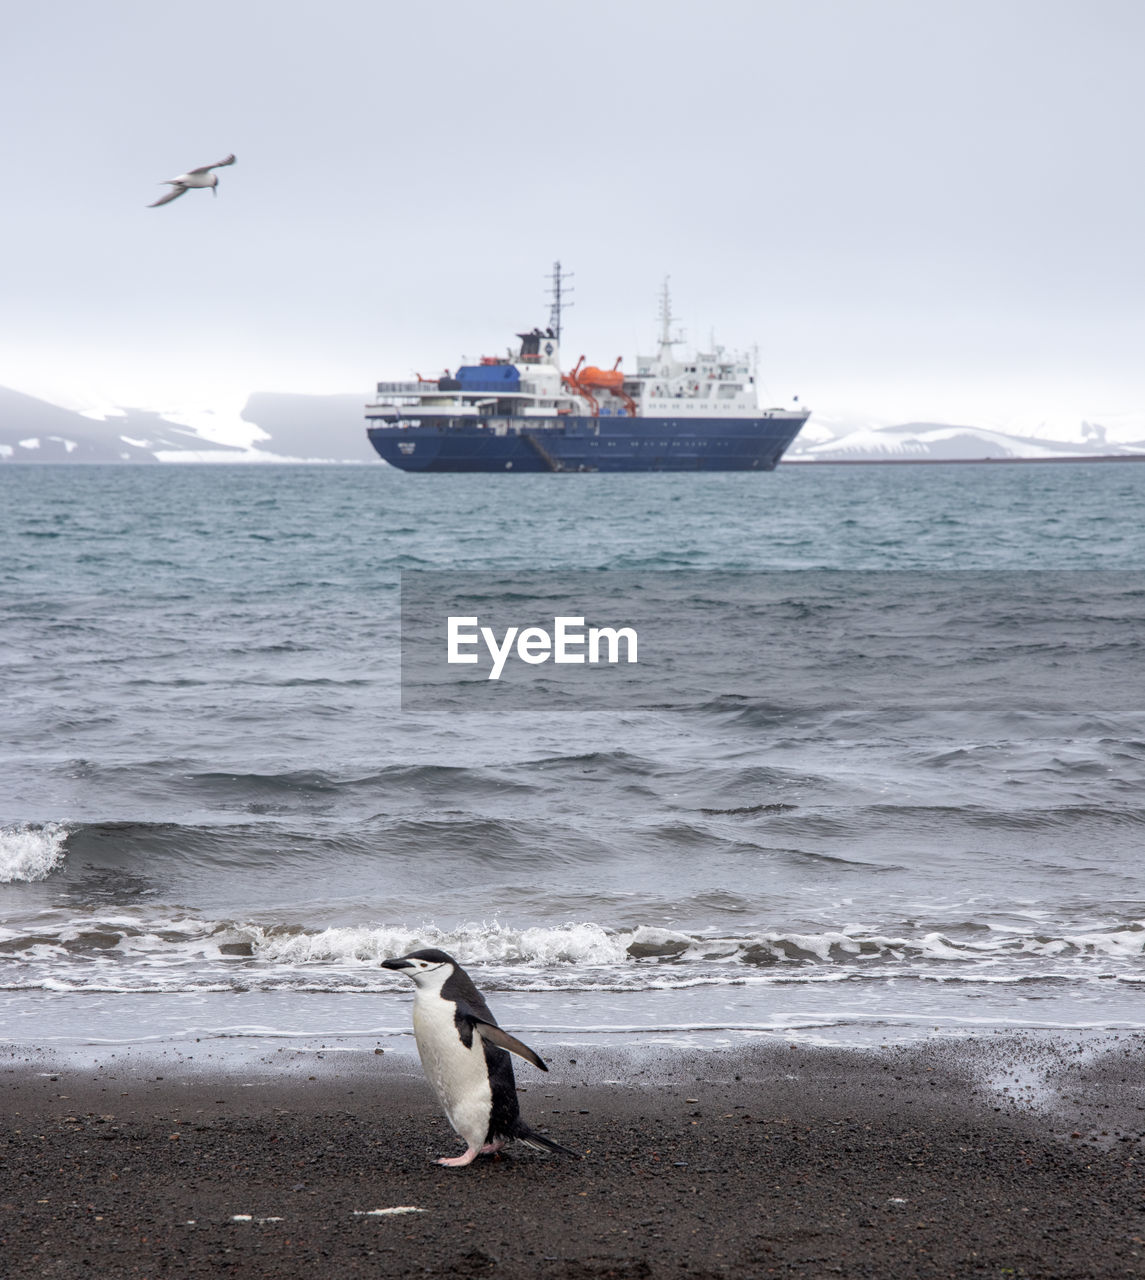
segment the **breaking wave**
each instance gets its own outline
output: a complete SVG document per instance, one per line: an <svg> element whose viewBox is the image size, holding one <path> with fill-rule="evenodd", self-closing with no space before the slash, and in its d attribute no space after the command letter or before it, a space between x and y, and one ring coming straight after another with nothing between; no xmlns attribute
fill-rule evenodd
<svg viewBox="0 0 1145 1280"><path fill-rule="evenodd" d="M763 932L742 936L700 935L649 926L614 930L592 922L519 928L497 921L455 926L340 926L312 930L299 925L207 920L187 916L144 922L137 917L107 915L34 932L0 931L0 987L7 989L98 990L271 990L380 991L402 986L401 979L380 968L380 960L424 947L441 947L481 973L481 985L492 990L634 990L751 983L885 980L890 977L976 982L1089 981L1098 977L1145 982L1145 919L1063 936L973 928L956 937L955 931L896 936L851 927L817 933Z"/></svg>
<svg viewBox="0 0 1145 1280"><path fill-rule="evenodd" d="M63 825L49 822L44 824L27 823L16 826L0 827L0 883L43 880L61 865L64 859L67 830Z"/></svg>

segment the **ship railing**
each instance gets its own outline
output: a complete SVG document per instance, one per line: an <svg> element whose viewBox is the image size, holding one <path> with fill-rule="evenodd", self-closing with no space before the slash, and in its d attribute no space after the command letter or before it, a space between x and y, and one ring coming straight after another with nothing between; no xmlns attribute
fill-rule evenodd
<svg viewBox="0 0 1145 1280"><path fill-rule="evenodd" d="M381 395L398 395L407 396L438 392L438 385L436 380L428 380L424 381L405 381L377 382L377 393Z"/></svg>
<svg viewBox="0 0 1145 1280"><path fill-rule="evenodd" d="M456 389L465 394L486 394L498 396L511 396L520 393L520 383L512 383L496 380L472 380L461 383Z"/></svg>

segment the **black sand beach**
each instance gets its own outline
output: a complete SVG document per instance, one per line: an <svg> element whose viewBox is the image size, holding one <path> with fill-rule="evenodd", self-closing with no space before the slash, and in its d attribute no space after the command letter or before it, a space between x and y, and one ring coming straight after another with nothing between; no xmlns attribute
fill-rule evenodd
<svg viewBox="0 0 1145 1280"><path fill-rule="evenodd" d="M1005 1036L994 1041L860 1052L779 1045L740 1056L701 1054L622 1063L623 1085L602 1082L619 1064L553 1057L550 1077L520 1074L523 1110L532 1123L585 1154L582 1160L540 1156L524 1148L461 1170L438 1168L431 1158L461 1150L408 1058L377 1057L366 1068L213 1076L167 1066L57 1070L11 1056L1 1078L0 1271L11 1277L274 1277L434 1275L570 1278L711 1276L1126 1277L1145 1273L1145 1044L1128 1036L1099 1053ZM377 1215L369 1211L405 1206L421 1213Z"/></svg>

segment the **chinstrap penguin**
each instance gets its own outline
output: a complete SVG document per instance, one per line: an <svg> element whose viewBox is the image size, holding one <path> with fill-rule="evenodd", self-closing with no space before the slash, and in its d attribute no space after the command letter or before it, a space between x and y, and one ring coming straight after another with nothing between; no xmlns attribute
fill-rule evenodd
<svg viewBox="0 0 1145 1280"><path fill-rule="evenodd" d="M401 958L382 960L382 967L403 972L415 982L413 1020L416 1044L425 1073L453 1128L468 1144L463 1156L439 1159L436 1163L453 1167L468 1166L479 1154L494 1154L513 1138L538 1150L577 1154L535 1131L521 1118L510 1054L514 1052L544 1072L548 1068L534 1051L498 1026L486 1002L469 977L451 956L437 949L423 949Z"/></svg>

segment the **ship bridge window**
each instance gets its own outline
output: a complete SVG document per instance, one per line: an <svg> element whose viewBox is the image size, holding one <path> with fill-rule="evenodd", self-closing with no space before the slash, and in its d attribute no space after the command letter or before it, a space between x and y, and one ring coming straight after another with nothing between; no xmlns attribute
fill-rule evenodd
<svg viewBox="0 0 1145 1280"><path fill-rule="evenodd" d="M742 388L739 384L732 384L724 383L719 386L718 391L719 397L725 399L733 398L738 395Z"/></svg>

